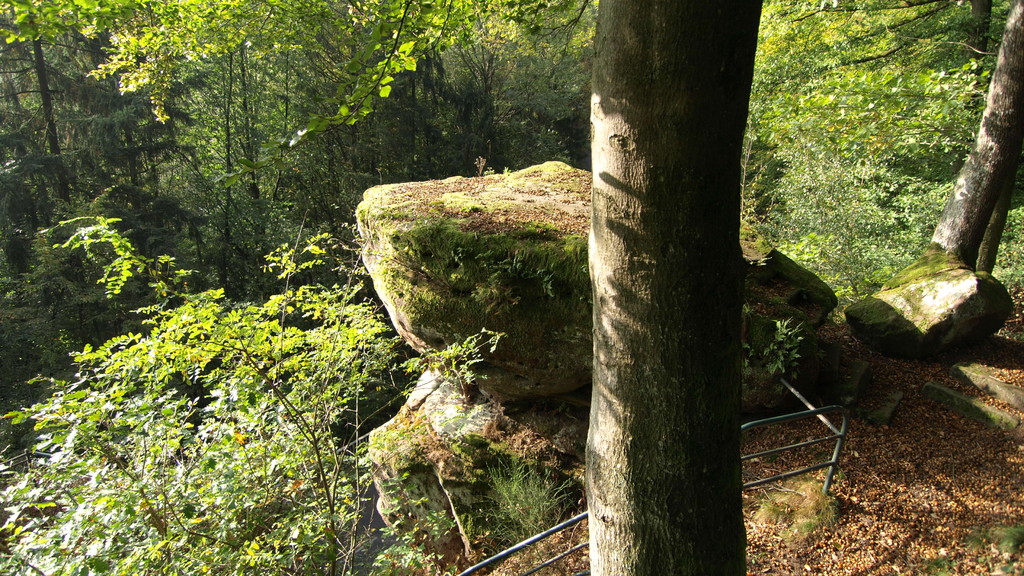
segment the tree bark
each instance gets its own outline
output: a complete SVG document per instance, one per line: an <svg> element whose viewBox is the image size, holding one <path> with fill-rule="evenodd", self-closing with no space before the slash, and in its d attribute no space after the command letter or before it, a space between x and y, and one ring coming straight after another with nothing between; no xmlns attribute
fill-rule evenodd
<svg viewBox="0 0 1024 576"><path fill-rule="evenodd" d="M68 175L61 156L62 152L57 132L52 94L49 84L48 74L41 41L37 39L32 41L33 57L36 77L39 89L41 105L45 128L45 135L49 154L54 158L58 197L65 202L70 202L70 185Z"/></svg>
<svg viewBox="0 0 1024 576"><path fill-rule="evenodd" d="M987 226L979 251L976 269L977 271L991 273L994 269L997 260L998 250L1011 206L1016 180L1015 176L1019 162L1019 157L1010 177L1004 183L997 202Z"/></svg>
<svg viewBox="0 0 1024 576"><path fill-rule="evenodd" d="M969 31L968 43L976 54L988 52L989 36L989 28L991 23L992 5L992 0L971 0L971 10L972 22Z"/></svg>
<svg viewBox="0 0 1024 576"><path fill-rule="evenodd" d="M933 245L960 258L966 265L975 266L984 234L1003 186L1008 179L1013 178L1024 135L1024 0L1014 0L1010 8L996 66L990 86L985 109L973 149L961 170L932 238Z"/></svg>
<svg viewBox="0 0 1024 576"><path fill-rule="evenodd" d="M592 103L594 179L590 256L594 304L594 385L587 454L587 480L593 575L740 575L745 573L745 538L740 499L739 423L742 272L739 246L740 158L751 84L760 2L737 0L706 2L694 0L602 0L599 9Z"/></svg>

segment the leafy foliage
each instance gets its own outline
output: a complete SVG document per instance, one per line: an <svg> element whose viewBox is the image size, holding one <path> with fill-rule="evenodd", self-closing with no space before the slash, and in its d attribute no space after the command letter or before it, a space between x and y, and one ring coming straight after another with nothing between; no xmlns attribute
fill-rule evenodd
<svg viewBox="0 0 1024 576"><path fill-rule="evenodd" d="M69 381L50 380L54 396L11 417L35 422L40 438L30 467L14 476L1 496L10 512L0 533L7 553L0 558L8 574L101 574L292 574L345 572L353 566L367 535L358 527L360 507L370 480L356 437L360 415L356 408L366 391L381 387L396 344L371 305L355 302L356 287L294 286L260 304L236 305L225 300L221 290L176 295L178 305L146 308L148 330L118 337L97 348L87 348L76 357L79 372ZM295 251L284 247L270 260L285 279L309 264L295 264ZM130 257L130 245L106 228L82 237L113 239L122 255ZM323 252L316 241L299 250L315 257ZM108 284L119 285L123 272L107 275Z"/></svg>
<svg viewBox="0 0 1024 576"><path fill-rule="evenodd" d="M744 342L744 363L754 363L765 368L771 376L793 376L798 365L800 345L803 339L802 330L802 324L791 325L791 318L782 320L775 320L768 322L761 318L756 322L765 326L753 328L754 332L764 332L754 336L751 343ZM745 311L747 324L754 324L749 311Z"/></svg>
<svg viewBox="0 0 1024 576"><path fill-rule="evenodd" d="M994 58L986 43L998 35L1006 4L997 1L984 31L971 13L970 3L932 2L895 4L879 0L849 2L765 2L745 165L745 216L785 251L822 276L847 302L878 289L882 282L924 249L978 123Z"/></svg>
<svg viewBox="0 0 1024 576"><path fill-rule="evenodd" d="M428 370L433 371L458 384L463 393L468 395L472 385L478 376L473 370L473 366L483 361L482 353L485 347L490 353L494 352L503 334L491 331L485 329L459 342L454 343L439 351L430 351L407 362L405 367L409 372L418 374Z"/></svg>

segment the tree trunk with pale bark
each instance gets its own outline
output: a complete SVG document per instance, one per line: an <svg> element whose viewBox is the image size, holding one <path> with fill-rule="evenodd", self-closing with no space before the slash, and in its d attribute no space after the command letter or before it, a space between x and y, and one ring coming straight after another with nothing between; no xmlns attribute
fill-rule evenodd
<svg viewBox="0 0 1024 576"><path fill-rule="evenodd" d="M932 237L933 246L957 257L966 265L973 268L977 265L979 251L985 232L1004 186L1014 178L1024 136L1024 0L1014 0L1010 8L996 66L989 89L986 106L973 148L958 177Z"/></svg>
<svg viewBox="0 0 1024 576"><path fill-rule="evenodd" d="M751 83L761 2L734 0L703 2L691 0L601 0L592 99L594 186L590 256L594 303L594 386L587 459L592 571L596 575L741 575L745 573L745 538L740 495L739 424L742 281L741 257L738 245L740 202L740 157Z"/></svg>

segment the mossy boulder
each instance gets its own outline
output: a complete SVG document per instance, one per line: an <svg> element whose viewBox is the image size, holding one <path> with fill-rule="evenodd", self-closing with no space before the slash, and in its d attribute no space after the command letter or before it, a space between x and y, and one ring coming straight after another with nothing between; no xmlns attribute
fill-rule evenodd
<svg viewBox="0 0 1024 576"><path fill-rule="evenodd" d="M589 229L591 174L554 161L511 174L381 186L368 190L357 211L367 268L399 334L420 352L444 348L486 329L506 334L493 352L485 352L476 384L489 396L502 400L565 395L590 384L592 359L592 311L586 239ZM740 242L748 268L746 284L745 376L744 410L756 412L775 410L786 404L791 395L776 380L782 374L808 392L817 381L819 352L816 331L838 303L832 290L816 276L770 246L749 227L742 228Z"/></svg>
<svg viewBox="0 0 1024 576"><path fill-rule="evenodd" d="M898 274L877 293L847 307L846 319L856 335L883 354L898 357L921 358L982 339L998 331L1012 312L1013 302L1006 288L990 274L974 271L955 257L938 250L933 250Z"/></svg>
<svg viewBox="0 0 1024 576"><path fill-rule="evenodd" d="M591 378L592 326L586 238L589 230L591 175L559 163L549 163L506 175L381 186L368 190L357 214L364 245L364 261L398 332L415 348L426 353L460 342L484 329L505 333L493 352L483 349L485 362L473 366L482 395L427 371L397 416L371 434L369 453L385 519L423 532L427 526L447 525L452 528L424 536L449 557L489 537L496 513L494 473L509 469L545 470L580 490L588 422L588 406L559 401L579 389L584 404ZM783 374L807 393L817 381L820 355L817 330L838 303L833 293L820 279L768 245L751 228L743 228L739 242L748 267L744 319L744 411L765 412L788 406L792 396L777 380Z"/></svg>
<svg viewBox="0 0 1024 576"><path fill-rule="evenodd" d="M817 330L826 320L839 302L829 286L811 272L772 247L750 227L741 228L741 249L748 266L745 284L743 391L742 410L747 413L774 412L792 405L795 399L778 379L784 378L805 394L811 394L816 387L821 369L821 354Z"/></svg>
<svg viewBox="0 0 1024 576"><path fill-rule="evenodd" d="M370 434L368 455L374 463L374 480L379 494L378 507L384 520L409 532L417 532L438 552L451 559L468 552L479 543L493 539L492 529L502 516L494 490L494 476L512 468L557 476L553 483L574 492L574 502L582 491L583 449L587 432L586 409L569 407L515 411L482 396L470 400L464 396L460 387L438 373L427 371L420 379L409 399L394 418Z"/></svg>
<svg viewBox="0 0 1024 576"><path fill-rule="evenodd" d="M590 383L591 313L586 236L589 223L590 174L553 162L505 175L381 186L368 190L356 213L364 244L364 261L397 330L418 351L440 349L473 335L485 328L505 335L478 372L486 376L476 383L490 394L502 398L549 396L570 392Z"/></svg>

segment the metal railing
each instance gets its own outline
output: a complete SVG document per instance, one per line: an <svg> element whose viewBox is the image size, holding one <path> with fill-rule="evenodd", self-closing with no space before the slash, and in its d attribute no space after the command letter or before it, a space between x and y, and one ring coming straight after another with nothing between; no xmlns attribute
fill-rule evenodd
<svg viewBox="0 0 1024 576"><path fill-rule="evenodd" d="M833 477L838 464L848 427L848 419L844 408L840 406L829 406L811 410L755 421L744 425L740 430L745 431L761 427L814 417L822 417L833 412L841 412L842 418L840 426L836 427L826 419L826 423L832 434L830 435L756 453L742 456L740 461L745 461L779 454L790 451L835 441L831 459L823 462L749 482L743 484L743 489L748 489L772 482L826 468L828 469L823 486L823 492L827 494L830 490Z"/></svg>
<svg viewBox="0 0 1024 576"><path fill-rule="evenodd" d="M51 454L45 452L29 450L24 450L1 461L0 462L0 477L11 475L26 469L31 465L33 459L49 458Z"/></svg>
<svg viewBox="0 0 1024 576"><path fill-rule="evenodd" d="M834 441L834 445L831 460L750 482L744 484L742 489L746 489L826 468L828 469L823 486L823 492L828 495L839 460L848 430L849 422L845 407L834 405L818 408L809 402L799 391L782 377L780 381L808 410L749 422L741 427L741 433L758 428L815 417L825 424L832 434L779 448L776 448L749 455L741 456L741 462ZM838 412L841 418L840 426L836 426L826 415Z"/></svg>
<svg viewBox="0 0 1024 576"><path fill-rule="evenodd" d="M741 456L741 462L826 443L832 441L836 442L830 460L742 484L744 490L780 480L827 468L822 492L829 493L833 477L839 462L849 425L847 412L844 407L835 405L818 408L813 406L803 395L784 379L780 379L781 383L806 406L807 410L749 422L741 426L741 432L815 417L825 424L831 434L782 447ZM557 533L576 525L588 517L588 512L584 512L548 530L521 542L461 572L458 576L470 576L483 569L494 565ZM585 542L572 547L520 574L519 576L530 576L551 565L588 546L590 542ZM841 420L838 427L829 419L829 415L839 413ZM572 576L585 576L590 574L589 569Z"/></svg>
<svg viewBox="0 0 1024 576"><path fill-rule="evenodd" d="M576 525L588 517L588 512L584 512L566 521L521 542L463 571L457 576L468 576L482 569L500 562L551 536ZM554 557L539 564L520 576L529 576L547 567L579 550L588 546L589 541L575 546L566 551L561 553ZM573 576L584 576L590 574L588 570Z"/></svg>

